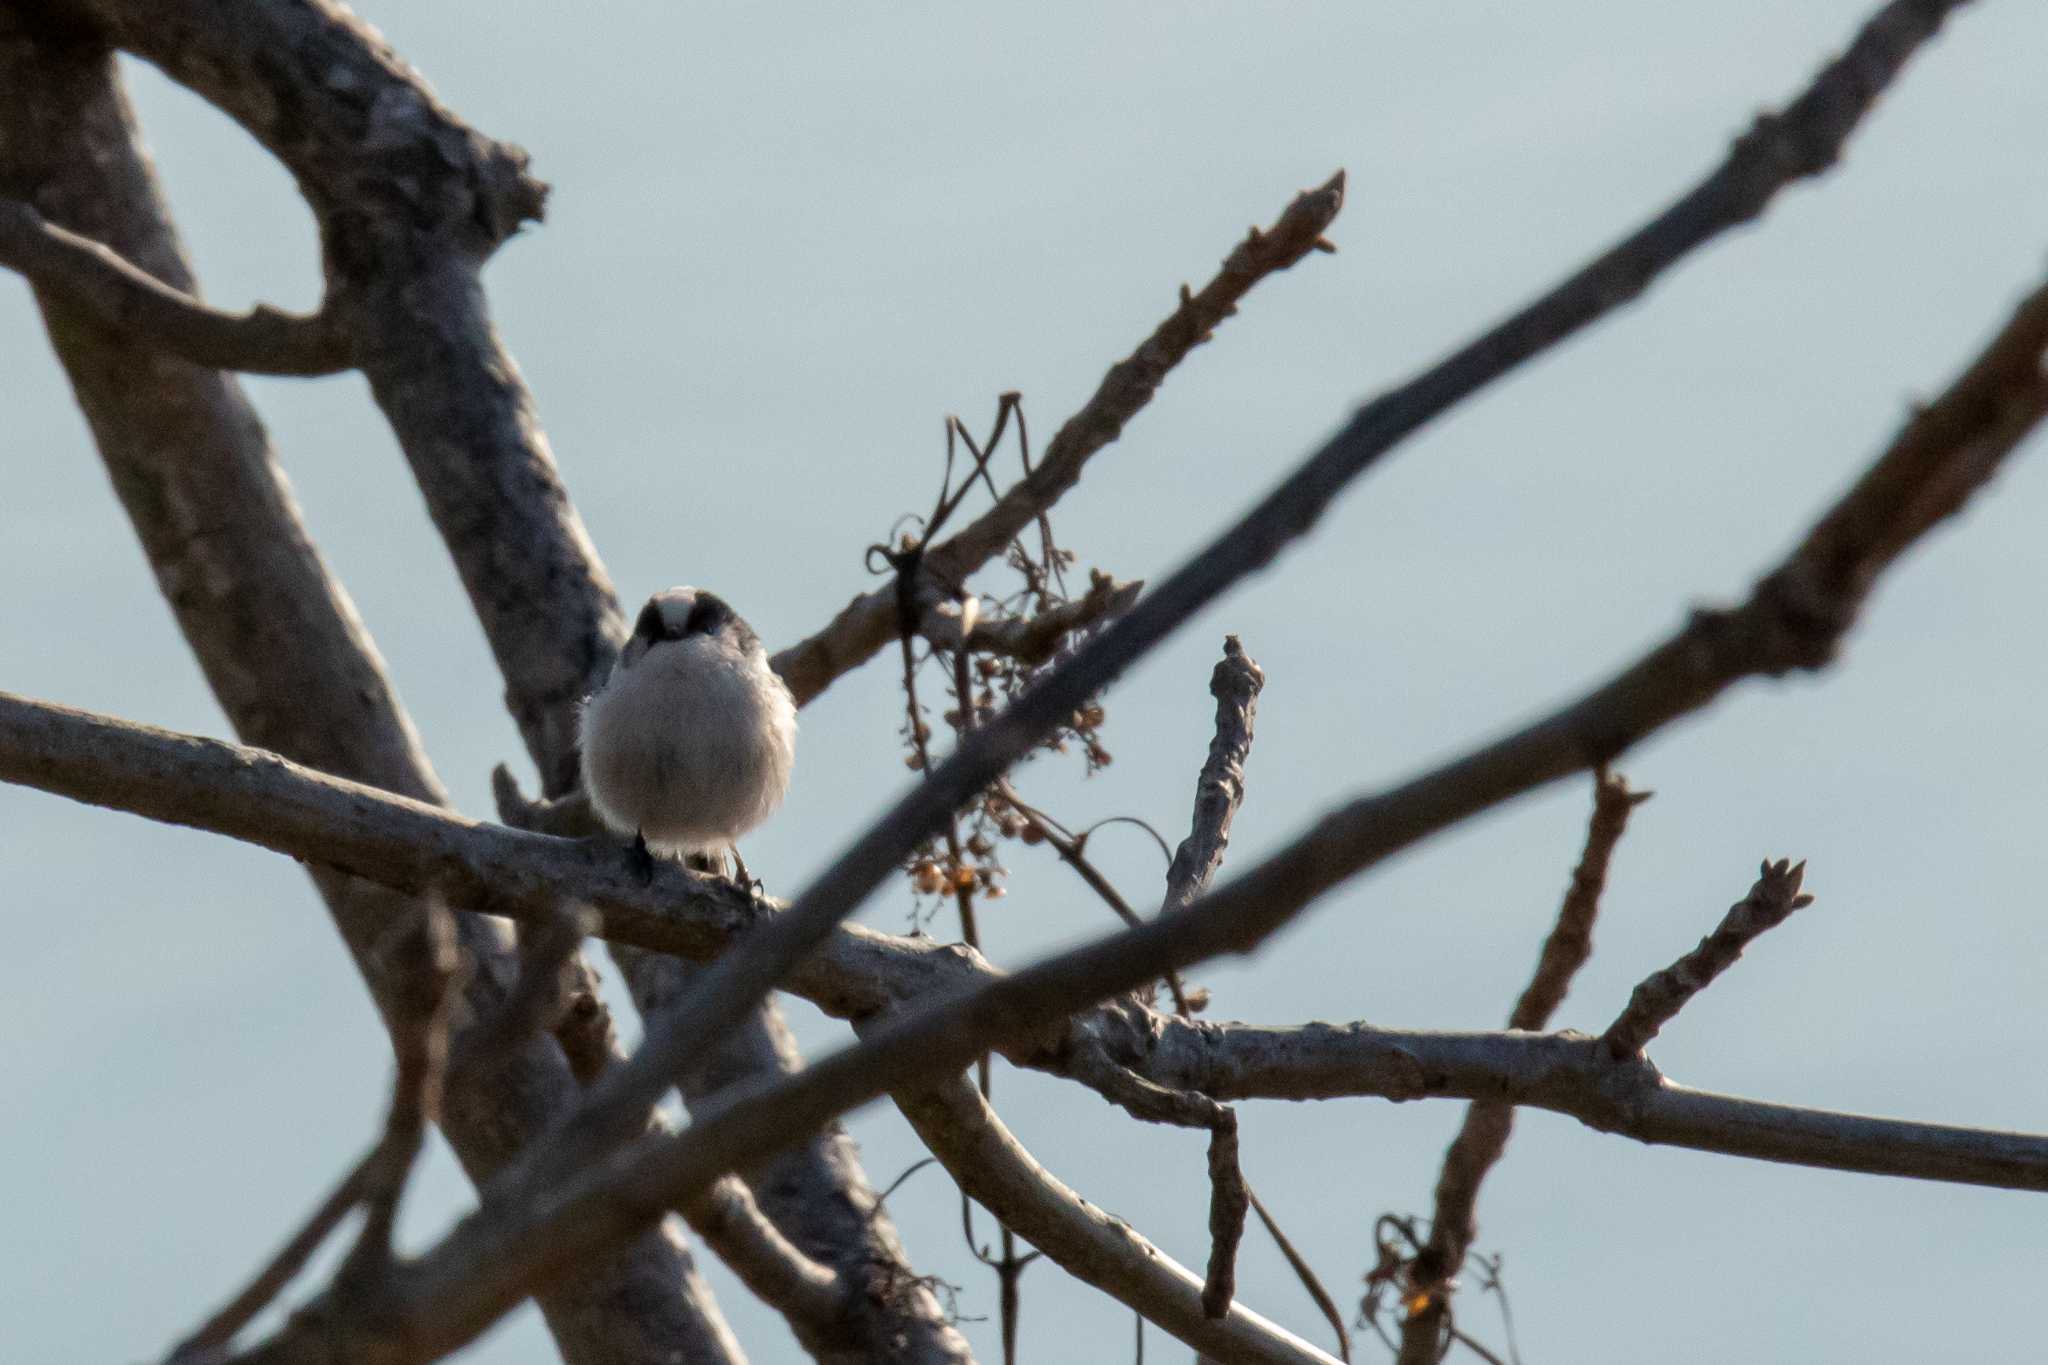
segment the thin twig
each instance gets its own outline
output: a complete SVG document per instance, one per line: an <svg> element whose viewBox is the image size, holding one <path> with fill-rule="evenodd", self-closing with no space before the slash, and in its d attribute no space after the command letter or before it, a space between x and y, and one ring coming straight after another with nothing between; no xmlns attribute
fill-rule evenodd
<svg viewBox="0 0 2048 1365"><path fill-rule="evenodd" d="M1402 1323L1402 1365L1417 1365L1434 1359L1450 1318L1450 1290L1476 1235L1475 1210L1480 1186L1505 1150L1513 1123L1512 1106L1481 1101L1471 1106L1445 1157L1436 1190L1431 1237L1409 1271L1417 1305ZM1602 769L1595 774L1594 803L1582 851L1553 927L1542 948L1534 974L1510 1013L1508 1028L1534 1032L1545 1028L1592 949L1592 933L1611 858L1632 812L1652 794L1630 791L1625 778Z"/></svg>
<svg viewBox="0 0 2048 1365"><path fill-rule="evenodd" d="M1240 1169L1237 1119L1234 1110L1219 1105L1218 1121L1211 1127L1207 1162L1211 1189L1209 1220L1211 1249L1202 1296L1203 1312L1213 1320L1226 1316L1235 1297L1236 1257L1243 1238L1250 1193Z"/></svg>
<svg viewBox="0 0 2048 1365"><path fill-rule="evenodd" d="M1144 582L1120 580L1098 573L1084 597L1047 608L1031 616L982 616L963 640L969 651L1008 658L1027 665L1041 664L1053 657L1071 636L1124 614L1138 601ZM926 639L942 649L955 650L963 644L960 616L934 608L923 613L920 630Z"/></svg>
<svg viewBox="0 0 2048 1365"><path fill-rule="evenodd" d="M1298 1279L1329 1323L1337 1337L1339 1358L1348 1363L1351 1358L1351 1340L1340 1309L1305 1256L1296 1246L1254 1190L1248 1184L1246 1190L1251 1207Z"/></svg>
<svg viewBox="0 0 2048 1365"><path fill-rule="evenodd" d="M995 784L999 795L1125 924L1135 926L1143 921L1107 877L1086 857L1081 840L1067 833L1044 813L1024 801L1006 778ZM1177 1010L1186 1017L1193 1014L1190 998L1178 973L1169 973L1164 979Z"/></svg>
<svg viewBox="0 0 2048 1365"><path fill-rule="evenodd" d="M392 1004L398 1016L390 1022L397 1068L384 1134L365 1166L364 1221L354 1246L334 1278L339 1291L355 1296L381 1284L392 1267L397 1208L432 1121L439 1112L448 1055L448 1025L466 967L458 950L453 916L440 897L423 898L416 924L398 926L388 951L400 961L390 971L399 984Z"/></svg>
<svg viewBox="0 0 2048 1365"><path fill-rule="evenodd" d="M1324 185L1298 195L1269 230L1253 232L1231 253L1216 276L1198 293L1183 288L1178 306L1134 352L1111 368L1087 403L1061 427L1039 463L992 508L953 538L929 548L916 591L935 600L954 595L970 575L1004 550L1017 534L1052 507L1078 480L1087 460L1112 442L1151 399L1172 369L1221 324L1260 280L1297 262L1314 248L1342 206L1344 177L1341 171ZM818 633L776 654L771 663L802 706L842 675L875 656L895 632L896 598L892 587L860 595Z"/></svg>
<svg viewBox="0 0 2048 1365"><path fill-rule="evenodd" d="M836 859L791 906L704 974L698 992L653 1030L636 1056L590 1089L583 1114L565 1128L542 1162L550 1179L583 1161L611 1128L608 1112L644 1105L661 1092L685 1059L712 1045L830 935L925 836L1199 610L1310 529L1352 479L1432 418L1630 299L1659 273L1720 232L1756 216L1780 188L1830 165L1842 141L1888 80L1963 0L1894 0L1783 114L1762 118L1715 173L1664 214L1538 302L1418 378L1366 405L1342 431L1242 519L1124 616L1044 675L1024 696L972 735ZM1319 893L1394 850L1520 791L1609 759L1651 727L1704 704L1738 677L1824 664L1868 583L1833 571L1885 562L1913 538L1875 547L1851 524L1829 546L1851 551L1841 563L1797 565L1810 579L1768 582L1745 611L1702 621L1671 654L1657 655L1589 700L1594 715L1568 714L1511 739L1513 766L1500 768L1497 751L1474 757L1481 769L1445 775L1459 799L1425 803L1409 791L1393 794L1403 821L1377 819L1377 801L1344 813L1325 837L1364 819L1372 835L1343 838L1344 852L1287 872L1293 891L1235 925L1204 917L1219 950L1256 944ZM1995 411L1937 403L1914 422L1914 430L1972 442L1967 471L1957 471L1951 500L1906 511L1919 532L1954 509L2048 406L2036 333L2048 300L2041 294L2011 331L2031 344L2017 373L2010 354L1965 379L1963 387L1993 387ZM1175 917L1173 933L1129 932L1161 961L1200 937ZM1277 892L1279 876L1253 875L1240 884ZM1893 486L1873 493L1880 514L1895 511ZM1956 453L1951 439L1926 442L1938 459ZM1104 961L1098 981L1123 978ZM1614 728L1583 734L1588 721Z"/></svg>
<svg viewBox="0 0 2048 1365"><path fill-rule="evenodd" d="M359 1206L367 1207L364 1225L342 1275L361 1289L390 1266L390 1239L398 1199L440 1100L446 1047L448 1016L459 991L462 967L448 910L437 901L427 897L416 920L395 927L382 946L392 963L391 1034L397 1062L390 1104L382 1135L295 1233L238 1294L172 1350L170 1362L193 1361L224 1347L286 1288L340 1223Z"/></svg>
<svg viewBox="0 0 2048 1365"><path fill-rule="evenodd" d="M1612 1056L1623 1058L1639 1054L1664 1026L1700 991L1735 963L1749 943L1815 899L1802 891L1805 863L1763 862L1759 876L1746 897L1732 906L1714 932L1702 939L1696 948L1669 967L1651 975L1636 987L1626 1008L1607 1029L1601 1040Z"/></svg>
<svg viewBox="0 0 2048 1365"><path fill-rule="evenodd" d="M1198 775L1189 835L1170 857L1161 914L1175 912L1206 891L1220 869L1227 849L1229 830L1245 797L1245 766L1253 740L1257 700L1266 680L1262 669L1247 655L1237 635L1226 635L1223 656L1212 671L1209 690L1216 701L1214 729L1205 761ZM1319 1277L1248 1182L1241 1181L1245 1196L1301 1283L1333 1329L1341 1358L1350 1360L1350 1339L1340 1310ZM1175 987L1176 1012L1184 1019L1192 1019L1191 1001L1178 988L1178 977L1167 978Z"/></svg>
<svg viewBox="0 0 2048 1365"><path fill-rule="evenodd" d="M1161 912L1178 910L1207 890L1227 851L1230 826L1244 797L1244 767L1253 739L1257 699L1264 686L1264 673L1244 650L1237 635L1227 635L1224 644L1224 655L1211 674L1210 691L1216 702L1215 725L1208 753L1198 778L1190 833L1172 857Z"/></svg>

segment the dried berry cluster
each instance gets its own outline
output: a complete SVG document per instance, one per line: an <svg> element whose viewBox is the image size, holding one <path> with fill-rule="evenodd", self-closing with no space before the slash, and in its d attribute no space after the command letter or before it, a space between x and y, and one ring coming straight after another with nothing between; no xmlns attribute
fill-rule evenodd
<svg viewBox="0 0 2048 1365"><path fill-rule="evenodd" d="M933 762L931 709L919 698L919 678L936 662L949 703L939 717L957 741L1024 693L1040 675L1076 650L1099 625L1070 631L1042 658L1030 659L911 641L904 646L905 717L899 727L908 769L925 772ZM950 900L969 916L974 899L997 900L1005 894L999 848L1007 840L1039 843L1043 835L992 789L960 811L947 829L915 849L904 866L915 897L911 920L920 926ZM1030 622L1073 602L1066 579L1077 558L1055 542L1048 517L1040 516L1035 554L1021 539L1010 542L1002 564L1017 577L1011 590L964 595L957 605L961 639L969 639L977 622ZM1100 736L1106 710L1091 700L1042 742L1039 749L1061 755L1079 751L1090 775L1113 761ZM978 447L955 420L948 435L966 438L979 476L986 480L987 456L1014 414L1027 475L1031 466L1021 407L1015 395L1004 395L994 436ZM887 559L901 571L917 562L922 547L916 534L902 532ZM959 502L949 487L941 491L937 514L925 522L927 536ZM1091 570L1090 590L1099 591L1110 586L1106 575Z"/></svg>

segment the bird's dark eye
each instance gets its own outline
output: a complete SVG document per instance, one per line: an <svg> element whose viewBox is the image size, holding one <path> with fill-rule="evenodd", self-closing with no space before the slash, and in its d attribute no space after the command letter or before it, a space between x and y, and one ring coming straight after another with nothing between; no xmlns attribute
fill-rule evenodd
<svg viewBox="0 0 2048 1365"><path fill-rule="evenodd" d="M699 593L682 632L683 636L714 633L734 617L734 612L723 599L708 593Z"/></svg>

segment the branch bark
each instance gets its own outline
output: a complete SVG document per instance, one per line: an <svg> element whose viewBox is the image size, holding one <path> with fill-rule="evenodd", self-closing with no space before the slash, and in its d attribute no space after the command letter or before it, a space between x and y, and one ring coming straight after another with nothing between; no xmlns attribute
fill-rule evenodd
<svg viewBox="0 0 2048 1365"><path fill-rule="evenodd" d="M166 598L236 733L315 765L433 805L447 799L351 605L307 537L260 422L237 384L108 329L94 312L38 285L37 296L50 337ZM193 279L155 185L107 50L90 40L49 34L5 9L0 16L0 182L50 220L102 243L183 294L195 293ZM611 1365L639 1359L737 1360L727 1327L680 1243L657 1229L586 1267L540 1297L549 1327L570 1365ZM470 1177L484 1180L574 1103L577 1087L552 1044L537 1041L514 1051L488 1076L450 1090L440 1118ZM385 887L317 867L312 877L388 1021L394 989L371 952L381 932L415 907ZM457 929L478 967L466 993L472 1017L488 1017L517 972L501 927L463 915Z"/></svg>
<svg viewBox="0 0 2048 1365"><path fill-rule="evenodd" d="M899 1109L964 1192L990 1210L1003 1224L1074 1276L1116 1298L1200 1352L1224 1360L1293 1365L1331 1365L1332 1357L1239 1304L1231 1304L1226 1317L1210 1318L1203 1307L1203 1279L1168 1256L1129 1225L1089 1203L1036 1162L967 1080L957 1076L938 1085L894 1095Z"/></svg>
<svg viewBox="0 0 2048 1365"><path fill-rule="evenodd" d="M1401 1365L1433 1364L1450 1321L1450 1290L1477 1233L1475 1211L1480 1185L1504 1153L1513 1125L1513 1108L1495 1101L1472 1104L1447 1152L1436 1189L1429 1241L1409 1271L1411 1312L1402 1324ZM1544 1030L1566 994L1573 978L1591 955L1593 929L1612 854L1634 809L1652 794L1630 791L1625 778L1602 771L1596 773L1593 810L1582 852L1554 925L1541 950L1534 974L1509 1015L1508 1028L1528 1032Z"/></svg>
<svg viewBox="0 0 2048 1365"><path fill-rule="evenodd" d="M572 789L577 775L576 708L608 672L623 630L615 595L563 486L517 367L496 336L477 274L484 259L525 221L540 217L546 188L527 173L525 152L479 134L454 117L367 26L339 6L302 2L230 6L79 0L73 11L113 43L156 64L236 119L291 169L320 224L328 288L351 348L404 450L498 660L510 708L551 797ZM864 1284L878 1264L914 1286L885 1218L847 1214L873 1197L842 1138L840 1151L812 1153L803 1192L820 1198L785 1201L803 1241L842 1265L851 1284ZM919 1288L899 1296L848 1298L848 1310L883 1342L913 1342L915 1359L964 1360L967 1350L931 1295ZM675 964L656 962L641 966L642 996L678 989ZM773 1054L766 1015L754 1011L747 1044L758 1057ZM600 1026L584 1053L602 1053L610 1032ZM579 1071L594 1081L601 1056L589 1055Z"/></svg>
<svg viewBox="0 0 2048 1365"><path fill-rule="evenodd" d="M600 1082L565 1153L607 1129L608 1112L647 1102L687 1056L711 1044L829 935L911 850L1068 716L1232 584L1264 565L1313 525L1349 482L1406 437L1462 399L1631 299L1662 271L1718 233L1755 217L1785 184L1825 169L1888 80L1963 0L1893 0L1783 113L1761 118L1712 175L1657 218L1542 298L1416 379L1368 403L1343 430L1240 521L1103 633L1094 637L991 722L978 728L829 867L794 904L706 974L698 995L654 1032L632 1061ZM1440 785L1465 797L1431 811L1432 791L1395 793L1402 820L1423 817L1409 829L1366 816L1378 835L1361 841L1358 861L1339 856L1286 871L1309 882L1284 903L1294 907L1389 852L1501 798L1607 759L1652 727L1708 701L1737 676L1819 665L1848 621L1813 617L1812 610L1853 610L1861 589L1825 596L1836 584L1785 581L1724 623L1756 632L1745 640L1711 622L1677 642L1681 652L1653 659L1588 702L1593 714L1562 717L1550 732L1504 742L1508 751L1474 756L1486 771L1452 773ZM2014 441L2036 420L2028 390L2040 390L2037 345L2025 361L2031 378L2003 371L1991 383L1996 401L2013 400L2008 436ZM1581 727L1620 721L1615 734L1587 735ZM1239 950L1264 936L1247 925ZM1951 414L1976 429L1980 412ZM1975 484L1960 475L1958 498ZM1989 455L1994 466L2011 442Z"/></svg>
<svg viewBox="0 0 2048 1365"><path fill-rule="evenodd" d="M1123 427L1145 407L1173 369L1237 310L1237 305L1264 277L1290 267L1318 247L1334 250L1322 237L1342 207L1345 177L1341 170L1320 188L1298 194L1269 230L1254 229L1227 257L1217 275L1198 293L1183 286L1179 306L1125 359L1112 366L1088 402L1056 434L1039 464L968 527L924 553L918 583L909 589L918 620L965 585L965 581L1077 483L1089 459L1120 436ZM894 583L857 597L819 632L775 655L771 662L802 706L824 691L837 678L864 663L899 636L902 590Z"/></svg>
<svg viewBox="0 0 2048 1365"><path fill-rule="evenodd" d="M264 305L239 315L212 309L184 290L173 288L104 245L48 221L31 204L0 199L0 266L11 268L44 289L91 313L101 324L147 346L210 368L274 375L311 376L336 373L349 367L348 345L339 327L325 314L295 315Z"/></svg>
<svg viewBox="0 0 2048 1365"><path fill-rule="evenodd" d="M1264 685L1264 673L1244 650L1237 636L1225 638L1224 655L1212 672L1209 690L1216 701L1215 727L1203 767L1198 774L1190 832L1177 849L1169 867L1161 910L1165 914L1183 908L1207 890L1222 863L1229 844L1229 830L1245 794L1245 764L1252 742L1258 697Z"/></svg>
<svg viewBox="0 0 2048 1365"><path fill-rule="evenodd" d="M1625 1009L1602 1035L1602 1042L1617 1058L1639 1054L1693 997L1731 966L1754 939L1783 922L1791 913L1812 903L1814 897L1802 892L1805 863L1764 862L1758 879L1746 897L1730 908L1716 930L1670 967L1652 974L1636 987Z"/></svg>

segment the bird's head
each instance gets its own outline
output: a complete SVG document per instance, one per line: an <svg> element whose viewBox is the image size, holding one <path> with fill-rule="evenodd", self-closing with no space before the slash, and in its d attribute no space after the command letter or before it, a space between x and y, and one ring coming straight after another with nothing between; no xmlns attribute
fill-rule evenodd
<svg viewBox="0 0 2048 1365"><path fill-rule="evenodd" d="M704 638L722 642L745 654L761 648L753 631L725 600L711 592L683 585L655 593L644 606L621 656L621 667L629 668L654 647Z"/></svg>

